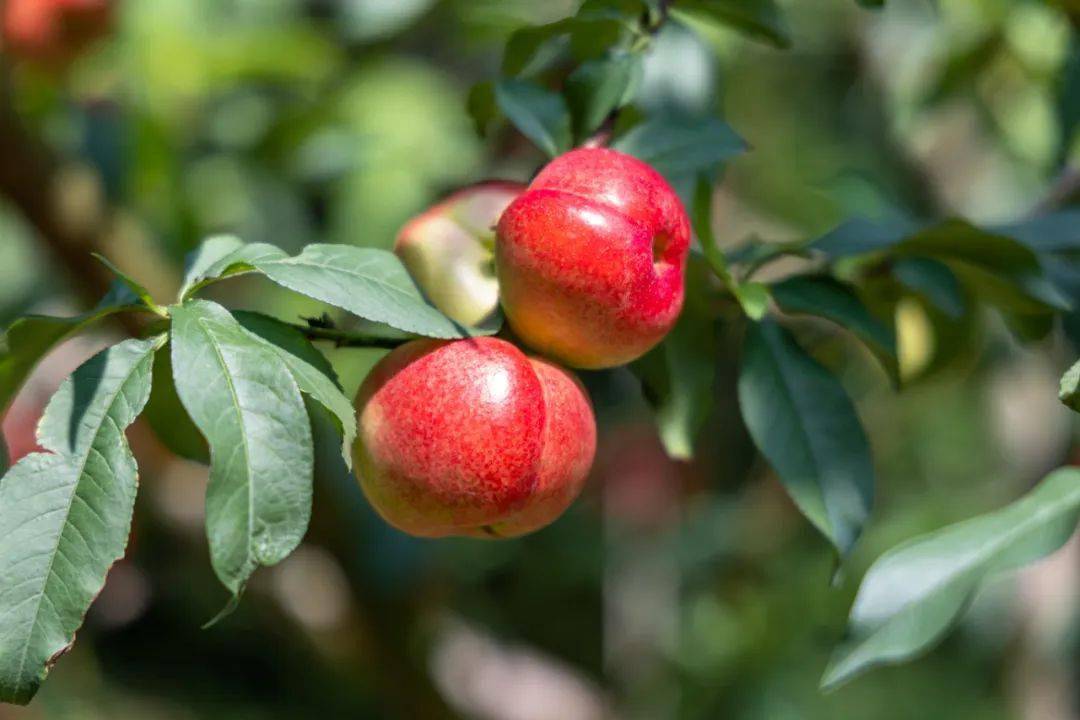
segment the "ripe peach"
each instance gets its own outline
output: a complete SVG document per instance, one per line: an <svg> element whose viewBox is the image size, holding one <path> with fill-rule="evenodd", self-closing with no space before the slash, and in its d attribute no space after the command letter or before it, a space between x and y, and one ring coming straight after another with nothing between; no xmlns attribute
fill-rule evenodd
<svg viewBox="0 0 1080 720"><path fill-rule="evenodd" d="M463 189L408 222L398 236L394 249L429 300L446 315L463 325L474 326L486 319L498 306L499 290L493 266L494 227L507 205L525 189L524 185L511 182L491 181Z"/></svg>
<svg viewBox="0 0 1080 720"><path fill-rule="evenodd" d="M585 148L568 152L552 161L504 212L497 227L496 266L504 310L510 326L525 343L551 357L580 368L604 368L631 362L657 344L673 326L683 305L685 268L691 228L683 205L668 183L645 162L611 149Z"/></svg>
<svg viewBox="0 0 1080 720"><path fill-rule="evenodd" d="M555 520L579 494L595 453L596 431L591 405L581 385L565 371L545 361L528 358L512 344L492 337L455 341L415 340L393 351L376 366L361 387L357 401L361 429L354 448L355 467L364 493L384 520L410 534L425 537L460 535L479 537L509 537L533 531Z"/></svg>
<svg viewBox="0 0 1080 720"><path fill-rule="evenodd" d="M113 6L112 0L8 0L3 6L2 30L5 49L18 57L53 66L66 65L91 42L107 32L111 21Z"/></svg>

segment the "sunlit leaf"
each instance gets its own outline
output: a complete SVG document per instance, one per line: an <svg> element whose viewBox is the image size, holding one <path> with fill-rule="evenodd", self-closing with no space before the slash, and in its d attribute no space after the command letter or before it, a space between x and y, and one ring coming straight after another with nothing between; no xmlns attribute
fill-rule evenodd
<svg viewBox="0 0 1080 720"><path fill-rule="evenodd" d="M1025 497L998 511L961 522L909 541L887 552L873 564L862 581L849 618L849 640L834 655L821 683L826 688L834 688L876 665L901 662L918 655L934 644L946 631L970 601L982 582L995 574L1026 565L1060 548L1073 533L1080 517L1080 470L1069 468L1053 472Z"/></svg>
<svg viewBox="0 0 1080 720"><path fill-rule="evenodd" d="M108 570L125 552L138 481L137 467L123 433L145 405L151 389L152 355L164 338L125 341L94 356L65 381L49 403L37 430L38 442L47 452L29 454L10 469L0 482L0 701L25 704L32 698L51 666L69 649L89 607L102 588Z"/></svg>
<svg viewBox="0 0 1080 720"><path fill-rule="evenodd" d="M299 255L292 257L273 245L251 243L221 257L193 277L189 296L205 285L219 279L249 272L259 272L283 287L348 311L360 317L410 333L436 338L456 338L495 333L499 328L500 316L493 317L492 323L479 328L466 328L452 321L427 302L398 257L387 250L331 244L314 244L306 246Z"/></svg>
<svg viewBox="0 0 1080 720"><path fill-rule="evenodd" d="M196 284L207 277L208 271L223 258L235 252L245 245L244 241L233 235L221 235L211 237L202 242L199 246L185 258L185 267L184 280L178 297L182 299L188 296Z"/></svg>
<svg viewBox="0 0 1080 720"><path fill-rule="evenodd" d="M213 567L224 585L238 596L254 569L281 561L301 542L311 514L313 458L310 422L297 384L281 355L247 331L221 306L197 299L173 308L172 361L177 392L187 411L209 443L211 454L210 483L207 492L207 530Z"/></svg>
<svg viewBox="0 0 1080 720"><path fill-rule="evenodd" d="M252 312L235 312L234 317L247 330L263 339L284 361L302 393L311 397L330 412L342 438L342 457L349 468L352 463L352 447L357 433L356 414L351 401L343 393L333 368L323 355L296 329L272 317Z"/></svg>
<svg viewBox="0 0 1080 720"><path fill-rule="evenodd" d="M857 539L869 513L873 498L874 474L869 445L853 405L841 384L832 374L801 349L789 332L771 320L752 324L747 333L738 387L741 411L750 435L802 512L843 553L848 552Z"/></svg>

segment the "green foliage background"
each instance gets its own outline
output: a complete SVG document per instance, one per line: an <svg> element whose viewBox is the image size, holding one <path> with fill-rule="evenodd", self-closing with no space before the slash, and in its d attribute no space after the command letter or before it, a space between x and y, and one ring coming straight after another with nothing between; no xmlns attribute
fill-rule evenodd
<svg viewBox="0 0 1080 720"><path fill-rule="evenodd" d="M634 114L722 117L750 149L737 156L737 137L702 147L672 118L660 134L725 163L696 228L711 267L725 262L704 242L710 233L739 274L756 265L769 283L806 265L798 254L771 262L738 254L751 237L785 246L819 237L841 277L860 278L861 307L835 300L836 286L774 285L773 298L785 311L838 318L856 334L804 317L791 326L816 359L834 370L852 398L873 449L877 483L872 519L834 583L835 553L759 459L739 413L740 313L724 304L716 327L702 331L702 308L689 307L674 341L639 374L685 368L693 388L642 387L628 370L586 376L602 425L601 454L587 495L554 527L515 543L419 542L389 529L372 514L342 463L334 420L309 400L316 442L314 516L300 551L277 567L257 573L236 613L207 631L196 630L225 604L201 524L206 469L177 457L154 436L177 432L175 399L156 381L147 416L130 432L142 483L127 558L114 570L77 643L27 710L0 706L0 718L516 717L507 710L530 679L553 718L598 717L572 708L611 708L628 718L1026 718L1049 701L1076 718L1079 644L1075 542L1049 565L986 585L947 640L918 662L874 671L826 695L817 689L867 566L900 542L1008 504L1075 454L1075 417L1057 402L1057 379L1077 356L1075 320L1052 320L1030 296L967 266L962 289L919 257L898 257L893 268L911 292L866 278L852 242L935 242L936 224L914 234L906 219L963 217L986 229L1016 223L1056 194L1077 156L1078 40L1066 10L1037 1L898 0L874 11L848 0L712 3L684 1L644 61ZM228 231L296 253L312 242L387 249L403 221L457 186L489 176L526 180L546 157L597 126L598 110L576 106L572 123L536 109L535 88L504 78L490 92L535 145L497 118L474 86L508 72L501 50L513 31L565 18L578 8L571 0L156 0L124 3L115 36L84 56L63 80L26 65L3 67L9 97L31 130L65 161L62 189L75 219L109 226L98 249L163 301L182 287L184 258L206 236ZM73 315L92 309L84 268L59 259L11 205L0 205L0 327L26 311ZM3 429L13 452L26 453L44 400L95 347L79 345L58 350L7 414ZM295 321L328 308L254 276L206 288L206 298ZM342 348L327 352L348 396L383 350ZM680 165L639 125L618 141L677 177ZM617 97L581 71L569 85L586 97ZM702 417L677 410L712 386L715 398ZM741 285L737 300L748 315L762 302L760 287ZM659 396L674 419L658 434L648 401ZM715 329L704 379L695 357ZM750 342L784 345L766 324ZM689 447L679 422L702 428ZM696 193L692 175L678 188L689 201ZM714 18L715 5L750 9ZM180 453L206 453L196 437ZM872 218L851 232L850 217Z"/></svg>

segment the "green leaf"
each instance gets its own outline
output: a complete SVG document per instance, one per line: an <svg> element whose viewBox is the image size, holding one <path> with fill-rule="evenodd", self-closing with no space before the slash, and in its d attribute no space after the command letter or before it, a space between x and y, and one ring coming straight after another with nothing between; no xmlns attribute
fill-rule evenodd
<svg viewBox="0 0 1080 720"><path fill-rule="evenodd" d="M466 109L473 122L477 134L482 137L486 137L490 126L500 114L495 98L494 81L483 81L473 85L468 94L466 102Z"/></svg>
<svg viewBox="0 0 1080 720"><path fill-rule="evenodd" d="M25 704L33 697L52 664L69 649L89 607L101 589L110 566L124 555L137 487L137 467L123 433L145 405L151 389L152 354L164 338L125 341L94 356L65 381L49 403L38 428L38 443L49 452L31 454L21 460L0 480L0 701Z"/></svg>
<svg viewBox="0 0 1080 720"><path fill-rule="evenodd" d="M513 79L500 79L495 86L495 99L502 111L517 128L524 135L549 156L553 157L568 150L572 145L571 122L569 111L562 96L528 81Z"/></svg>
<svg viewBox="0 0 1080 720"><path fill-rule="evenodd" d="M502 64L502 73L507 76L513 77L525 74L529 69L533 61L544 46L556 39L569 33L573 27L575 22L574 18L566 18L550 23L537 26L530 26L517 30L511 35L506 44Z"/></svg>
<svg viewBox="0 0 1080 720"><path fill-rule="evenodd" d="M613 148L635 156L650 164L669 179L692 177L702 173L714 174L720 165L745 151L747 145L726 123L712 116L694 118L662 113L632 128L613 144Z"/></svg>
<svg viewBox="0 0 1080 720"><path fill-rule="evenodd" d="M565 83L564 93L572 115L575 134L579 139L586 138L600 127L611 112L631 101L642 74L641 55L621 52L585 62L570 74Z"/></svg>
<svg viewBox="0 0 1080 720"><path fill-rule="evenodd" d="M774 0L680 0L670 8L671 16L693 29L695 22L729 27L752 38L780 48L787 48L791 46L791 36L781 11Z"/></svg>
<svg viewBox="0 0 1080 720"><path fill-rule="evenodd" d="M437 338L457 338L494 333L499 329L497 324L480 328L465 328L448 318L427 302L397 256L386 250L331 244L314 244L306 246L298 256L291 257L278 248L267 244L253 243L239 248L206 267L194 277L188 296L215 280L253 271L259 272L283 287L343 309L368 320L385 324L402 331Z"/></svg>
<svg viewBox="0 0 1080 720"><path fill-rule="evenodd" d="M117 283L94 309L79 316L64 318L36 315L29 315L17 319L8 327L0 347L0 411L5 409L38 362L55 346L105 317L122 312L147 310L124 285Z"/></svg>
<svg viewBox="0 0 1080 720"><path fill-rule="evenodd" d="M756 445L775 470L800 510L844 554L853 546L868 515L873 497L874 474L869 445L853 404L837 379L799 347L789 332L770 320L750 326L745 341L743 363L738 383L738 396L744 421Z"/></svg>
<svg viewBox="0 0 1080 720"><path fill-rule="evenodd" d="M172 360L177 392L187 411L209 443L212 458L207 496L207 530L213 566L222 583L238 597L256 567L273 565L286 557L301 542L311 514L313 457L310 423L296 380L280 355L243 328L224 308L212 302L197 300L173 307Z"/></svg>
<svg viewBox="0 0 1080 720"><path fill-rule="evenodd" d="M90 253L94 258L111 272L116 278L121 283L148 308L157 314L164 315L164 312L161 307L157 305L149 291L143 285L121 270L104 256L97 253Z"/></svg>
<svg viewBox="0 0 1080 720"><path fill-rule="evenodd" d="M1050 309L1070 309L1070 303L1047 276L1038 255L1018 239L1001 234L999 230L979 228L964 220L952 219L924 226L903 217L879 221L856 219L845 222L809 245L834 259L872 253L887 253L896 257L929 257L948 262L951 270L986 296L988 300L1004 308L1029 313Z"/></svg>
<svg viewBox="0 0 1080 720"><path fill-rule="evenodd" d="M824 276L796 276L774 284L771 289L773 299L784 312L796 314L807 314L825 318L849 330L865 343L882 364L895 384L900 382L895 333L892 327L884 324L873 315L850 287L832 278Z"/></svg>
<svg viewBox="0 0 1080 720"><path fill-rule="evenodd" d="M927 258L913 258L898 258L892 265L892 273L898 281L909 289L921 295L931 304L950 318L957 319L963 316L966 311L966 304L960 282L947 264Z"/></svg>
<svg viewBox="0 0 1080 720"><path fill-rule="evenodd" d="M234 245L235 238L228 235L217 239L212 239L203 252L199 252L191 261L185 277L184 289L180 296L182 301L189 299L205 286L222 279L241 274L257 271L257 263L262 260L276 260L289 257L286 253L278 247L264 243L255 243Z"/></svg>
<svg viewBox="0 0 1080 720"><path fill-rule="evenodd" d="M1015 569L1045 556L1062 546L1073 533L1080 515L1080 470L1069 468L1052 472L1029 494L1001 510L961 522L911 540L887 552L873 564L862 581L849 618L850 641L835 653L821 683L824 688L834 688L876 665L904 661L926 650L946 631L970 601L981 583L994 574Z"/></svg>
<svg viewBox="0 0 1080 720"><path fill-rule="evenodd" d="M184 280L178 296L181 300L189 296L197 283L207 277L207 271L225 257L235 252L245 245L244 241L233 235L221 235L208 238L195 250L185 258L185 267Z"/></svg>
<svg viewBox="0 0 1080 720"><path fill-rule="evenodd" d="M265 341L279 356L289 369L301 392L311 397L331 413L342 438L342 455L347 467L352 467L352 447L357 434L356 413L350 400L343 393L335 372L323 354L319 352L303 334L296 329L272 317L252 312L234 312L235 319L247 330Z"/></svg>
<svg viewBox="0 0 1080 720"><path fill-rule="evenodd" d="M745 314L752 320L759 321L766 315L770 298L770 290L768 286L759 282L746 282L735 285L734 294Z"/></svg>
<svg viewBox="0 0 1080 720"><path fill-rule="evenodd" d="M171 344L167 344L155 354L153 369L153 388L142 416L148 423L159 441L177 456L202 464L210 464L210 451L205 439L188 414L177 393L172 366Z"/></svg>
<svg viewBox="0 0 1080 720"><path fill-rule="evenodd" d="M708 281L708 269L703 262L692 259L687 268L687 303L676 325L662 343L634 365L633 369L643 381L646 396L654 406L660 438L669 456L678 460L691 460L694 455L694 443L713 406L717 347L716 323L708 308L704 288Z"/></svg>
<svg viewBox="0 0 1080 720"><path fill-rule="evenodd" d="M6 440L0 431L0 474L6 473L7 469L10 467L10 457L6 442Z"/></svg>
<svg viewBox="0 0 1080 720"><path fill-rule="evenodd" d="M495 332L499 328L465 328L445 316L427 302L397 256L387 250L328 244L314 244L306 246L298 256L266 258L254 261L254 267L276 283L291 290L343 309L363 318L388 325L403 331L436 338L458 338Z"/></svg>
<svg viewBox="0 0 1080 720"><path fill-rule="evenodd" d="M1077 361L1063 376L1060 382L1059 399L1067 406L1075 411L1080 412L1080 361Z"/></svg>

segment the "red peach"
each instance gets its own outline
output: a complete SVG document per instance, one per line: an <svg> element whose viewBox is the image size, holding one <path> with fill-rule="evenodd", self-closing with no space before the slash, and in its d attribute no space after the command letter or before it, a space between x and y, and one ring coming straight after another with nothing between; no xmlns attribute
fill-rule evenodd
<svg viewBox="0 0 1080 720"><path fill-rule="evenodd" d="M499 290L493 267L494 228L504 209L526 188L521 183L490 181L460 190L407 223L398 235L394 249L426 296L435 306L452 319L467 326L478 325L498 307Z"/></svg>
<svg viewBox="0 0 1080 720"><path fill-rule="evenodd" d="M572 151L554 159L504 212L497 227L496 266L504 310L510 326L525 343L551 357L580 368L604 368L631 362L657 344L674 325L683 304L685 267L691 228L683 205L668 183L649 164L611 149L587 148Z"/></svg>
<svg viewBox="0 0 1080 720"><path fill-rule="evenodd" d="M110 24L113 9L111 0L8 0L3 9L3 45L16 56L48 65L59 66L67 64L91 42L106 32Z"/></svg>
<svg viewBox="0 0 1080 720"><path fill-rule="evenodd" d="M578 496L595 454L596 429L591 406L582 387L568 373L549 363L528 358L512 344L492 337L456 341L416 340L393 351L376 366L361 387L357 399L360 427L354 450L355 468L366 496L385 521L407 533L425 538L459 535L478 537L509 537L533 531L553 521Z"/></svg>

